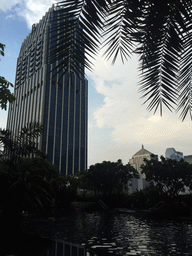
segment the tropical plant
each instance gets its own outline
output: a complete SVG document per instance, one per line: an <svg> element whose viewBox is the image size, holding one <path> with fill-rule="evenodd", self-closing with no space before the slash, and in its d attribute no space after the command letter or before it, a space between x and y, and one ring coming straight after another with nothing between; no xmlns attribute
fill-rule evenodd
<svg viewBox="0 0 192 256"><path fill-rule="evenodd" d="M6 110L7 108L7 104L8 102L12 103L15 99L15 98L11 92L10 93L9 87L13 87L13 84L9 82L2 76L0 76L0 108ZM5 45L0 43L0 55L3 56L4 56L4 51Z"/></svg>
<svg viewBox="0 0 192 256"><path fill-rule="evenodd" d="M78 171L75 175L77 182L77 187L83 190L84 190L85 193L88 187L88 183L89 181L87 175L87 171L85 170L81 171Z"/></svg>
<svg viewBox="0 0 192 256"><path fill-rule="evenodd" d="M52 182L50 183L54 192L54 198L56 199L56 203L59 209L60 208L65 208L65 209L69 207L71 202L75 199L77 193L78 183L76 176L72 175L68 175L64 176L63 175L59 175L59 176L52 180Z"/></svg>
<svg viewBox="0 0 192 256"><path fill-rule="evenodd" d="M39 161L32 159L27 159L26 157L31 155L33 156L38 155L43 156L41 152L37 149L35 141L36 138L41 135L43 127L38 123L32 123L27 126L23 127L19 135L13 138L11 132L5 129L0 131L0 146L4 149L1 153L0 172L1 189L0 190L0 216L2 221L8 216L16 216L17 219L22 210L38 210L43 207L46 202L50 200L50 196L48 192L48 181L45 180L47 172L51 168L48 168L50 164L44 159L40 159ZM49 176L52 175L49 171Z"/></svg>
<svg viewBox="0 0 192 256"><path fill-rule="evenodd" d="M8 214L8 210L10 215L17 214L21 213L22 211L33 212L39 212L43 210L45 206L49 203L50 205L51 195L51 188L48 180L45 179L41 174L41 170L39 170L39 174L36 173L36 169L31 158L28 162L32 164L26 168L25 162L25 158L19 163L15 164L10 174L6 171L0 172L1 180L0 201L3 212L4 213ZM8 160L4 161L5 171L6 169Z"/></svg>
<svg viewBox="0 0 192 256"><path fill-rule="evenodd" d="M98 52L102 42L105 49L104 55L108 59L112 59L113 64L119 55L123 62L129 58L131 54L136 53L139 55L142 80L140 89L146 99L144 103L149 102L148 107L149 111L154 110L155 113L159 107L161 115L163 106L165 106L170 110L176 109L177 111L181 111L180 116L183 121L189 112L192 119L192 88L191 84L192 78L192 58L191 54L192 32L192 0L105 0L67 0L58 2L59 17L60 21L51 26L52 31L63 31L59 29L64 26L66 30L64 34L61 34L62 42L57 40L57 33L52 33L52 38L55 43L52 51L49 57L49 62L58 60L59 65L54 68L59 72L66 72L70 70L78 74L81 70L79 62L83 64L87 69L92 69L92 60ZM74 30L78 31L74 36Z"/></svg>
<svg viewBox="0 0 192 256"><path fill-rule="evenodd" d="M23 212L29 216L28 220L29 222L31 213L36 214L48 212L50 213L51 208L52 204L51 203L54 196L54 190L51 185L51 181L58 176L58 172L55 169L47 160L40 158L23 158L13 164L11 160L8 159L0 161L0 164L2 168L0 172L0 218L1 232L5 240L11 238L23 236L25 235L26 230L23 219Z"/></svg>
<svg viewBox="0 0 192 256"><path fill-rule="evenodd" d="M14 137L10 131L6 129L1 130L0 135L0 146L4 149L2 155L0 156L8 157L8 158L13 160L28 156L31 154L39 155L43 157L43 153L37 149L36 138L40 136L42 133L43 129L43 125L37 122L33 122L35 123L30 123L22 128L21 131L18 136Z"/></svg>
<svg viewBox="0 0 192 256"><path fill-rule="evenodd" d="M144 162L146 163L141 166L142 172L140 173L144 173L146 177L146 180L158 190L159 194L165 198L173 199L175 197L181 192L185 192L186 187L187 188L191 188L192 186L192 165L182 159L179 161L174 160L170 159L165 159L162 155L161 157L161 161L159 161L154 159L150 160L145 159Z"/></svg>

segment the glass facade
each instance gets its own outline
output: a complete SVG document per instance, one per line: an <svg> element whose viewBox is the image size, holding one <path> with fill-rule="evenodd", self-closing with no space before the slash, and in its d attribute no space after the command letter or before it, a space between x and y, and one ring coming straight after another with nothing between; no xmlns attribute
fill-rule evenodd
<svg viewBox="0 0 192 256"><path fill-rule="evenodd" d="M17 63L14 94L16 98L15 102L9 106L7 125L7 129L11 130L16 137L23 126L31 122L39 122L43 124L44 130L40 139L37 139L38 148L43 151L47 155L50 162L58 167L62 175L73 174L80 170L87 170L87 142L88 90L87 80L83 78L81 80L76 74L67 72L63 77L60 71L58 75L54 69L56 63L48 63L47 57L51 47L54 43L52 40L52 35L50 30L50 26L55 18L58 14L58 10L53 5L38 24L33 24L31 32L24 41L21 48ZM60 9L59 15L62 14Z"/></svg>

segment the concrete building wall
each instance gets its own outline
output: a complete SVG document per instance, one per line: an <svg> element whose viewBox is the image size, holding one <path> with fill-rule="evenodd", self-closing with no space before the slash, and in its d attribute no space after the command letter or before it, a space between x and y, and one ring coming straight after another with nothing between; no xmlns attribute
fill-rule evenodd
<svg viewBox="0 0 192 256"><path fill-rule="evenodd" d="M158 161L158 157L147 150L143 148L145 147L142 144L142 149L137 152L137 153L133 155L132 159L129 160L129 162L139 173L140 177L139 179L135 179L135 178L130 181L128 185L129 185L129 192L130 194L135 192L141 190L145 189L148 185L148 183L145 179L145 175L143 174L141 174L141 165L144 164L144 159L150 160L153 158L157 159Z"/></svg>

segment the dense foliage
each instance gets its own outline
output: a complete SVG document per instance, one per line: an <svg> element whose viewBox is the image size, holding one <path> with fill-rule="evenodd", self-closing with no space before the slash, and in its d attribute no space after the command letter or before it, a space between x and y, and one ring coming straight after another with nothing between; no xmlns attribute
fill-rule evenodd
<svg viewBox="0 0 192 256"><path fill-rule="evenodd" d="M9 130L5 129L1 130L0 135L0 145L2 149L0 156L1 157L5 157L11 159L14 163L14 160L18 160L20 158L34 155L43 157L45 155L40 151L38 150L36 140L42 133L43 129L43 125L35 122L36 123L30 123L21 129L20 133L16 136L13 137L12 133Z"/></svg>
<svg viewBox="0 0 192 256"><path fill-rule="evenodd" d="M182 159L179 161L174 160L170 159L166 159L163 157L161 157L161 161L155 160L149 160L145 159L145 164L141 166L142 170L142 173L144 173L146 177L146 180L155 186L159 193L161 195L165 198L171 198L169 199L176 197L180 192L184 192L187 187L191 188L192 184L192 165Z"/></svg>
<svg viewBox="0 0 192 256"><path fill-rule="evenodd" d="M117 162L103 161L102 163L98 163L94 165L91 165L88 171L86 172L82 172L77 174L80 181L80 188L87 189L94 191L95 195L97 194L106 195L119 194L123 192L124 191L128 192L128 181L135 177L136 178L138 178L138 172L129 164L123 165L122 161L118 160Z"/></svg>
<svg viewBox="0 0 192 256"><path fill-rule="evenodd" d="M43 157L45 155L40 151L38 150L36 140L42 133L43 129L43 125L39 123L35 122L34 123L30 123L21 129L20 133L16 136L13 137L12 133L9 130L5 129L1 130L0 135L0 146L2 149L0 156L1 157L5 157L11 159L12 161L17 160L20 158L30 156L30 154L34 156L35 155L33 154L38 155Z"/></svg>
<svg viewBox="0 0 192 256"><path fill-rule="evenodd" d="M0 76L0 108L6 110L7 110L7 104L8 102L12 103L15 99L15 98L11 92L10 92L9 88L14 86L13 85L13 84L9 82L2 76ZM0 55L3 56L4 56L4 51L5 45L4 45L0 43Z"/></svg>

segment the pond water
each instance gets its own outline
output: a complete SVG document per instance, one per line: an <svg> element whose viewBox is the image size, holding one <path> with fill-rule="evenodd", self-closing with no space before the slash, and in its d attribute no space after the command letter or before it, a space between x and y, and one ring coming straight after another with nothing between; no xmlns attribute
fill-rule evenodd
<svg viewBox="0 0 192 256"><path fill-rule="evenodd" d="M106 247L110 244L109 248L109 252L115 251L119 254L124 255L166 255L164 256L173 255L192 255L192 220L156 220L147 218L139 217L129 213L119 213L116 211L107 211L90 213L80 212L76 212L65 214L53 222L46 220L41 221L41 225L38 224L39 231L42 235L61 239L94 248L101 246Z"/></svg>

